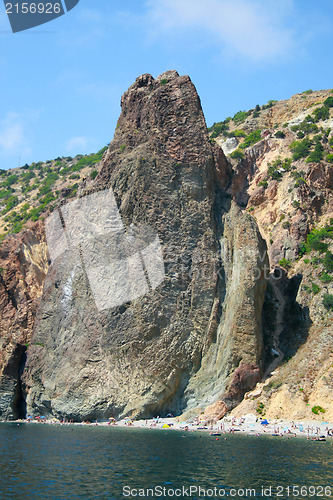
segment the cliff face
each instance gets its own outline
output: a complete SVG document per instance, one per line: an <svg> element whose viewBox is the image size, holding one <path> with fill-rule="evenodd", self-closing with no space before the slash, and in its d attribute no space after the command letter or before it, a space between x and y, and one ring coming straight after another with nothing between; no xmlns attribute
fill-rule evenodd
<svg viewBox="0 0 333 500"><path fill-rule="evenodd" d="M263 365L262 310L266 290L265 270L269 270L266 246L253 219L241 211L233 201L230 211L222 216L220 237L221 263L219 293L215 300L216 316L211 316L208 325L208 336L204 349L200 368L190 381L186 391L190 405L194 407L199 400L202 409L218 400L224 400L229 410L240 401L247 390L258 382Z"/></svg>
<svg viewBox="0 0 333 500"><path fill-rule="evenodd" d="M24 365L26 348L31 339L36 311L42 291L44 280L48 269L47 256L47 250L42 223L36 223L18 237L7 240L0 248L0 386L0 418L16 418L25 411L22 399L20 375Z"/></svg>
<svg viewBox="0 0 333 500"><path fill-rule="evenodd" d="M267 263L265 245L251 216L242 213L225 191L231 171L222 151L211 146L198 95L189 77L168 72L155 79L149 75L140 76L122 98L122 111L113 140L104 157L100 172L94 182L87 182L80 187L80 194L86 196L112 188L125 227L149 225L161 241L166 278L158 287L145 295L113 308L100 310L96 305L79 248L55 259L47 275L23 374L23 399L30 414L40 413L77 419L105 418L111 416L148 416L170 412L176 413L222 399L229 409L258 381L262 368L263 346L261 314L266 284L263 270ZM97 196L94 211L103 211L103 198ZM91 240L89 244L91 253L99 251L99 243Z"/></svg>
<svg viewBox="0 0 333 500"><path fill-rule="evenodd" d="M333 417L332 319L333 311L333 247L332 243L333 231L333 108L332 90L300 93L287 101L275 102L249 113L242 123L229 122L229 133L235 137L220 136L215 139L231 156L232 172L229 188L238 203L254 217L267 244L271 272L264 307L264 337L266 368L262 382L246 395L244 400L233 412L234 416L252 412L272 418L319 419L331 421ZM233 153L237 149L237 159Z"/></svg>
<svg viewBox="0 0 333 500"><path fill-rule="evenodd" d="M15 170L12 187L1 197L0 237L17 229L17 223L47 211L59 191L58 206L47 223L48 247L43 222L27 222L26 229L5 239L0 246L0 418L15 418L28 414L51 415L81 420L127 415L134 417L169 413L195 415L204 410L207 418L220 418L230 409L235 416L251 412L269 417L312 418L333 419L332 317L333 313L333 100L331 91L305 92L286 101L274 102L220 123L223 134L209 138L198 95L189 78L170 71L155 79L150 74L139 77L122 98L122 111L110 147L88 157L68 158ZM38 169L48 184L53 181L53 194L39 200L40 181L35 177ZM79 185L66 182L66 173L81 171ZM118 284L112 303L108 282ZM25 207L34 202L30 215Z"/></svg>

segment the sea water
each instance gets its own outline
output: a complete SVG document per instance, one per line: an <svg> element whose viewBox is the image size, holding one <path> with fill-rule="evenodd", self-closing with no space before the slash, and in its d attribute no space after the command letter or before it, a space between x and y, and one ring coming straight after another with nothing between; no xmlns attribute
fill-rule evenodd
<svg viewBox="0 0 333 500"><path fill-rule="evenodd" d="M14 424L0 424L0 499L83 499L172 498L191 499L212 498L333 498L333 447L330 442L315 442L300 438L291 438L245 436L237 434L215 437L203 432L185 432L166 429L155 430L108 427L92 426Z"/></svg>

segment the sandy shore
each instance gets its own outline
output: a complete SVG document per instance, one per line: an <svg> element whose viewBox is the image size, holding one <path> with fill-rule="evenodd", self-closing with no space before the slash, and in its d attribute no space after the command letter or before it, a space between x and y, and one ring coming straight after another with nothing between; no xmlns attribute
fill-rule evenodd
<svg viewBox="0 0 333 500"><path fill-rule="evenodd" d="M198 431L211 433L216 436L222 436L228 434L239 434L259 436L269 435L279 437L302 437L310 439L324 438L333 442L333 423L312 420L308 421L268 420L259 418L255 415L249 414L239 418L234 418L228 417L209 425L205 422L191 421L180 421L179 417L171 418L159 418L143 420L132 420L128 418L118 421L73 423L66 421L60 421L56 419L48 420L44 419L40 420L20 420L16 421L17 424L26 423L36 424L63 425L69 425L91 427L97 426L155 430L160 429L167 431L177 430L187 432L193 432Z"/></svg>

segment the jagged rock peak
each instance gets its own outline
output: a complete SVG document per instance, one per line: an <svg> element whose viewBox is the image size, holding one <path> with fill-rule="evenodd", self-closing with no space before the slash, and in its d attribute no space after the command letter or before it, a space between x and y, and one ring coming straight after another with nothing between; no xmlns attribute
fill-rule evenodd
<svg viewBox="0 0 333 500"><path fill-rule="evenodd" d="M142 75L138 77L132 85L127 92L133 89L143 89L144 87L155 86L160 85L163 81L162 85L168 83L178 78L183 78L185 77L180 77L179 73L175 70L170 70L165 72L160 75L155 79L151 74L147 73ZM190 80L189 76L185 76L186 79Z"/></svg>
<svg viewBox="0 0 333 500"><path fill-rule="evenodd" d="M125 112L127 107L131 107L135 98L143 98L145 94L149 96L153 92L159 89L163 92L163 89L166 85L168 90L173 89L187 83L192 83L188 75L183 76L179 76L178 72L174 70L164 72L155 79L149 72L138 77L135 81L124 94L122 97L121 102L122 111Z"/></svg>
<svg viewBox="0 0 333 500"><path fill-rule="evenodd" d="M203 134L207 137L206 124L197 92L189 76L179 76L178 72L173 69L162 74L155 79L149 74L140 75L122 97L121 102L122 112L117 124L114 145L118 147L117 139L120 134L127 134L130 144L141 142L140 132L154 134L163 128L163 132L173 136L184 135L185 128L189 128L189 121L192 117L191 125L195 127L195 133ZM135 134L136 138L131 137L130 134ZM191 139L196 138L193 133ZM200 124L200 130L197 129Z"/></svg>
<svg viewBox="0 0 333 500"><path fill-rule="evenodd" d="M138 151L133 151L140 147L144 147L146 151L140 158L147 158L148 151L155 156L178 163L191 165L192 170L197 163L199 169L204 163L207 167L207 158L212 159L212 150L208 135L206 123L197 91L189 76L180 76L176 71L172 70L163 73L155 79L149 74L140 75L121 98L121 113L117 125L114 138L104 159L100 175L97 179L94 188L101 189L107 185L111 173L115 168L119 169L119 165L125 156L128 164L130 151L137 159Z"/></svg>

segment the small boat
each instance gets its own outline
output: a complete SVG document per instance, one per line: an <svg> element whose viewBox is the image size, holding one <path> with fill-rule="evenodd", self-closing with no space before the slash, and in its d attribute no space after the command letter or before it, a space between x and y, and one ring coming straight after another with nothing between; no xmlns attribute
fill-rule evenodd
<svg viewBox="0 0 333 500"><path fill-rule="evenodd" d="M211 436L221 436L221 433L216 433L212 432L208 434Z"/></svg>

